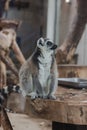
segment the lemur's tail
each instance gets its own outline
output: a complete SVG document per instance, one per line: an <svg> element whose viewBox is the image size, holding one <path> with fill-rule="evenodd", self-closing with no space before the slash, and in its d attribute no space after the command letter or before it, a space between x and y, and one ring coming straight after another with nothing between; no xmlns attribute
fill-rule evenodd
<svg viewBox="0 0 87 130"><path fill-rule="evenodd" d="M13 92L20 93L21 93L21 90L19 85L11 85L4 87L1 89L0 90L0 94L5 95L7 95Z"/></svg>
<svg viewBox="0 0 87 130"><path fill-rule="evenodd" d="M2 106L5 99L7 99L8 95L13 92L20 93L21 93L21 90L19 85L11 85L4 87L1 89L0 90L0 108Z"/></svg>

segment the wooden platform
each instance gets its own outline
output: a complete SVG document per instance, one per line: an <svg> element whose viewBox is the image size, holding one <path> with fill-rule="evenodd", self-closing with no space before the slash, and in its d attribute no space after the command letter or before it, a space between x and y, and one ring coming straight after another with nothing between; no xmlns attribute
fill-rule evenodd
<svg viewBox="0 0 87 130"><path fill-rule="evenodd" d="M56 94L57 96L57 100L38 99L31 101L31 99L29 98L26 99L26 103L25 112L31 116L35 118L41 118L62 123L86 125L87 123L87 90L85 89L81 90L77 89L65 88L61 86L59 86ZM87 78L87 67L85 66L59 66L59 76L62 77L74 77Z"/></svg>
<svg viewBox="0 0 87 130"><path fill-rule="evenodd" d="M53 101L55 100L47 100L37 99L33 101L32 101L28 98L27 97L26 109L26 113L36 118L42 118L47 119L53 121L64 123L73 124L77 124L84 125L82 124L86 125L87 123L87 90L77 90L69 89L61 87L59 87L57 93L57 100Z"/></svg>

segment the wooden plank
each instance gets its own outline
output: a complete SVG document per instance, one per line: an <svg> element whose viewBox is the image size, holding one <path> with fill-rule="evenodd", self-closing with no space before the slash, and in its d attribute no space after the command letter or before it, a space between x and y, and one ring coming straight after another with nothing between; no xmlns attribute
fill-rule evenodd
<svg viewBox="0 0 87 130"><path fill-rule="evenodd" d="M2 107L1 114L1 124L3 128L3 130L13 130L12 126L9 119L5 109L3 108Z"/></svg>
<svg viewBox="0 0 87 130"><path fill-rule="evenodd" d="M37 99L32 101L29 97L26 98L26 102L25 111L26 113L35 118L40 118L47 119L49 120L63 123L74 124L86 125L87 123L87 90L85 89L81 90L68 88L65 88L61 86L59 86L57 91L56 94L57 98L56 100L42 99ZM60 77L65 77L70 76L70 72L71 74L71 78L75 73L77 77L86 78L87 78L87 68L85 65L84 67L80 66L59 66L59 71Z"/></svg>

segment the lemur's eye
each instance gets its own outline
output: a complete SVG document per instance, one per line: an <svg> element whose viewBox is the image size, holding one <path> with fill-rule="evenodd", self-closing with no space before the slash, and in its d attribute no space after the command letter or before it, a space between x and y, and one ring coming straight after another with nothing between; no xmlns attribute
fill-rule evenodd
<svg viewBox="0 0 87 130"><path fill-rule="evenodd" d="M52 42L48 41L47 44L49 46L53 45L52 44Z"/></svg>

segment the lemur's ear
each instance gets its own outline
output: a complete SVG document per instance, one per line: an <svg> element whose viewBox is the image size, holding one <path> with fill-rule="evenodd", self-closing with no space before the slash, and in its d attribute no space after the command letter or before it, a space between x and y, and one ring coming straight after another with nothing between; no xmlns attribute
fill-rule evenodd
<svg viewBox="0 0 87 130"><path fill-rule="evenodd" d="M44 42L44 41L43 37L42 37L38 39L37 44L43 44Z"/></svg>

